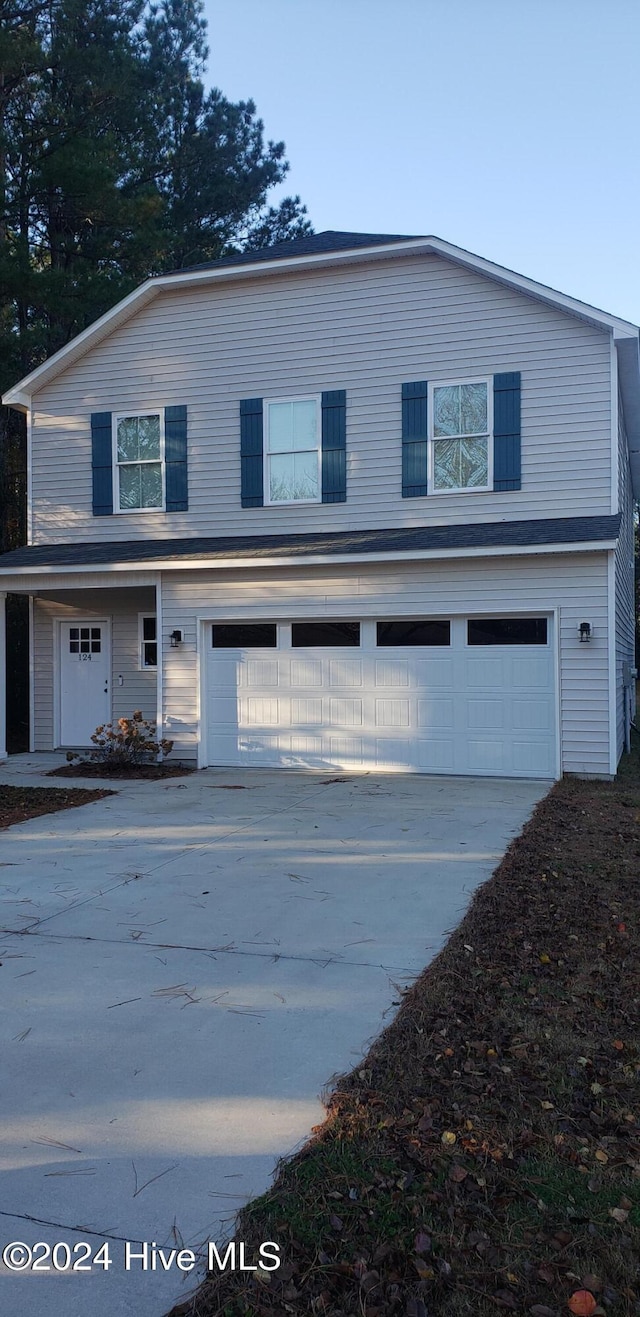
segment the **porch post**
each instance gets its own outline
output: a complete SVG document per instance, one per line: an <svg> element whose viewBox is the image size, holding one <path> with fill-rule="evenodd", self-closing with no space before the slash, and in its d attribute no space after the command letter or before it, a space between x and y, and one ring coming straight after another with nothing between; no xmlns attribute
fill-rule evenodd
<svg viewBox="0 0 640 1317"><path fill-rule="evenodd" d="M162 740L164 736L163 664L163 627L162 604L162 576L159 572L156 577L155 591L156 601L156 633L157 655L156 680L157 685L156 696L157 701L156 710L156 736L158 741ZM160 750L158 757L159 762L163 760L163 754Z"/></svg>
<svg viewBox="0 0 640 1317"><path fill-rule="evenodd" d="M0 592L0 760L7 759L6 738L6 711L7 707L6 684L6 592Z"/></svg>

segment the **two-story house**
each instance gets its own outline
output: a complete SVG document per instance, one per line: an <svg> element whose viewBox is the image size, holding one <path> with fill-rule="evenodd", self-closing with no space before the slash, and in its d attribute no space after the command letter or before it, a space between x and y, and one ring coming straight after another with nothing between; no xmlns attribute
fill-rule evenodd
<svg viewBox="0 0 640 1317"><path fill-rule="evenodd" d="M616 771L634 709L633 496L640 486L640 369L638 328L435 238L328 232L149 280L7 393L4 402L26 412L28 430L29 544L0 560L1 590L27 593L31 602L31 736L34 750L86 746L96 725L140 709L175 742L175 753L200 765L289 767L551 777L566 771L608 776Z"/></svg>

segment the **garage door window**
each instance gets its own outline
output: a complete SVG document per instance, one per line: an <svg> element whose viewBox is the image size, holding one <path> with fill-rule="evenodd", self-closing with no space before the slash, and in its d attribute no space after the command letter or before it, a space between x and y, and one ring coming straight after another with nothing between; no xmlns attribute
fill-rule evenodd
<svg viewBox="0 0 640 1317"><path fill-rule="evenodd" d="M356 622L301 622L292 624L292 647L358 647L360 643L360 624Z"/></svg>
<svg viewBox="0 0 640 1317"><path fill-rule="evenodd" d="M216 624L212 626L212 647L220 649L277 648L277 631L276 624L248 623Z"/></svg>
<svg viewBox="0 0 640 1317"><path fill-rule="evenodd" d="M439 619L410 619L402 621L377 622L377 645L381 647L402 646L450 646L450 621Z"/></svg>
<svg viewBox="0 0 640 1317"><path fill-rule="evenodd" d="M527 618L469 619L468 624L468 642L469 646L514 645L547 645L547 618Z"/></svg>

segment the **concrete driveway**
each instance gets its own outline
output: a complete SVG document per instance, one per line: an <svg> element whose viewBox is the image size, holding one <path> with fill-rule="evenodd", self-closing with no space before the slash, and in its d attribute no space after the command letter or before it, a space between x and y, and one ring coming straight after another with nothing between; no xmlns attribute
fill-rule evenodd
<svg viewBox="0 0 640 1317"><path fill-rule="evenodd" d="M2 1119L0 1229L3 1245L11 1241L100 1245L108 1240L112 1265L83 1274L0 1274L1 1307L15 1317L134 1317L159 1317L200 1279L201 1267L188 1274L125 1268L125 1241L201 1250L208 1240L222 1241L239 1206L268 1186L277 1159L295 1149L324 1115L319 1095L335 1074L351 1068L393 1012L398 993L433 956L549 785L541 782L370 775L330 779L307 773L207 770L189 778L117 784L119 794L88 806L39 818L0 834L1 1092ZM39 775L54 756L19 756L1 766L0 781L67 786ZM85 1262L83 1248L71 1260Z"/></svg>

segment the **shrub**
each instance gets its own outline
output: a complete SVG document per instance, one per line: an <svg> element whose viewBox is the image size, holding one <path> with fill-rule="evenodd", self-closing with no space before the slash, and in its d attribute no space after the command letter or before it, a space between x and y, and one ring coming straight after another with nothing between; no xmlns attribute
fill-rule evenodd
<svg viewBox="0 0 640 1317"><path fill-rule="evenodd" d="M104 764L109 767L130 766L157 762L161 758L165 758L173 749L173 742L166 739L158 740L156 726L143 718L140 710L134 712L131 718L120 718L116 722L99 726L90 739L96 748L90 752L89 761ZM78 758L74 754L67 758Z"/></svg>

